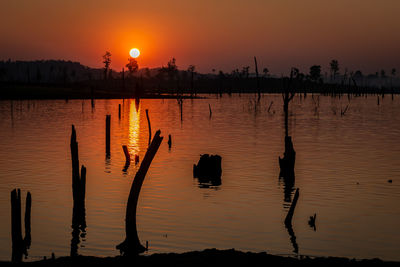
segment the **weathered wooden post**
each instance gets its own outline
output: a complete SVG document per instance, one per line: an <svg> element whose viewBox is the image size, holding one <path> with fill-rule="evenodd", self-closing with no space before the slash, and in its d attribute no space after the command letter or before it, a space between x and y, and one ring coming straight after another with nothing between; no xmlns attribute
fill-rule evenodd
<svg viewBox="0 0 400 267"><path fill-rule="evenodd" d="M109 157L110 157L110 135L111 119L111 115L106 115L106 156Z"/></svg>
<svg viewBox="0 0 400 267"><path fill-rule="evenodd" d="M160 145L163 139L164 138L160 136L161 132L159 129L155 134L153 139L137 172L133 181L129 195L127 204L125 224L126 236L125 240L120 244L115 247L124 255L136 255L145 251L146 249L140 242L137 232L136 217L136 213L138 200L141 188L147 172L154 157L157 152Z"/></svg>

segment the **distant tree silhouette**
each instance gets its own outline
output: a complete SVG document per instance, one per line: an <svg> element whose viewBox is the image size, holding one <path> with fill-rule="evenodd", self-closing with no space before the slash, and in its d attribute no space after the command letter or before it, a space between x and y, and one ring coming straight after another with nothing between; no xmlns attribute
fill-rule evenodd
<svg viewBox="0 0 400 267"><path fill-rule="evenodd" d="M111 62L111 53L108 51L106 51L104 55L101 57L103 57L104 69L104 79L107 80L107 77L109 69Z"/></svg>
<svg viewBox="0 0 400 267"><path fill-rule="evenodd" d="M176 60L177 59L173 58L167 63L167 67L166 71L168 76L171 82L172 81L173 81L177 74L178 70L178 68L176 64Z"/></svg>
<svg viewBox="0 0 400 267"><path fill-rule="evenodd" d="M392 68L391 73L391 74L394 78L396 76L396 72L397 72L395 68Z"/></svg>
<svg viewBox="0 0 400 267"><path fill-rule="evenodd" d="M321 81L321 66L319 65L314 65L310 67L310 79L313 81L318 82L316 81ZM296 77L298 73L298 68L297 70L297 72Z"/></svg>
<svg viewBox="0 0 400 267"><path fill-rule="evenodd" d="M332 60L330 63L331 78L331 80L333 76L333 80L335 80L337 73L338 75L339 69L339 65L337 60Z"/></svg>
<svg viewBox="0 0 400 267"><path fill-rule="evenodd" d="M136 59L131 57L129 58L128 59L128 64L127 62L126 66L128 69L130 77L132 77L135 72L137 71L139 67Z"/></svg>
<svg viewBox="0 0 400 267"><path fill-rule="evenodd" d="M40 67L37 67L36 80L39 84L40 83L42 78L41 72L39 68Z"/></svg>
<svg viewBox="0 0 400 267"><path fill-rule="evenodd" d="M195 66L193 65L189 65L188 69L187 70L188 73L190 73L191 79L191 92L193 95L194 91L194 80Z"/></svg>
<svg viewBox="0 0 400 267"><path fill-rule="evenodd" d="M263 72L266 78L268 77L269 69L265 67L263 70Z"/></svg>
<svg viewBox="0 0 400 267"><path fill-rule="evenodd" d="M386 77L386 73L384 69L383 68L380 72L380 74L381 78L385 79Z"/></svg>
<svg viewBox="0 0 400 267"><path fill-rule="evenodd" d="M242 73L243 77L246 77L246 80L249 76L249 69L250 67L249 66L245 66L244 68L243 66Z"/></svg>

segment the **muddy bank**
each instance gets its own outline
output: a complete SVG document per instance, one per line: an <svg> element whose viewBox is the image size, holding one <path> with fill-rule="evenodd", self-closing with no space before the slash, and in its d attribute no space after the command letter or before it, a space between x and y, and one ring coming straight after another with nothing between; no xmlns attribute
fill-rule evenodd
<svg viewBox="0 0 400 267"><path fill-rule="evenodd" d="M244 252L233 250L224 250L208 249L200 252L196 251L179 254L174 253L164 254L155 254L147 256L140 256L132 258L122 257L105 257L107 258L89 256L63 257L53 259L49 259L33 262L29 262L17 264L9 262L0 262L0 266L71 266L165 266L222 266L399 266L400 262L387 262L376 259L361 260L333 257L320 257L316 258L302 257L298 258L270 255L264 252L260 253Z"/></svg>

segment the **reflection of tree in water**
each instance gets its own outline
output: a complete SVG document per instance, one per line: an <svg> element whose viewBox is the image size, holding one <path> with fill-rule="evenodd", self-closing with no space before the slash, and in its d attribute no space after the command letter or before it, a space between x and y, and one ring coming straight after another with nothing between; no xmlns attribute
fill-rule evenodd
<svg viewBox="0 0 400 267"><path fill-rule="evenodd" d="M86 234L86 226L85 213L85 209L84 205L81 207L76 207L75 204L73 209L72 226L72 233L71 246L71 250L70 255L73 256L77 256L78 254L78 246L80 242L85 240Z"/></svg>
<svg viewBox="0 0 400 267"><path fill-rule="evenodd" d="M284 92L282 93L283 103L284 116L285 134L285 148L284 153L282 158L279 157L280 172L279 177L280 181L282 178L284 189L284 206L288 206L285 204L291 203L291 206L288 212L288 214L285 220L285 226L289 234L290 238L293 248L293 252L297 254L299 249L296 241L296 237L293 229L291 221L295 206L297 202L298 196L298 189L292 203L292 194L294 190L295 180L295 174L294 170L296 154L293 144L291 135L289 136L288 122L289 104L295 95L295 91L293 88L296 86L292 83L297 80L299 76L299 72L297 68L292 68L290 78L287 86L284 86Z"/></svg>

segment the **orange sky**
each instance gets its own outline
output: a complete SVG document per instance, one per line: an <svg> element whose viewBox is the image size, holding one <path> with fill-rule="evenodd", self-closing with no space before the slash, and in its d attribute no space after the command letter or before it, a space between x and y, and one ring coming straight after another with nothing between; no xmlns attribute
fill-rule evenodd
<svg viewBox="0 0 400 267"><path fill-rule="evenodd" d="M331 59L336 58L342 68L360 69L366 72L374 72L382 68L389 69L395 67L400 71L400 0L394 0L245 0L204 0L200 1L162 0L148 0L144 1L122 0L107 1L101 0L56 0L3 0L0 5L0 56L0 60L62 59L78 61L91 67L102 67L101 57L107 49L112 53L112 68L119 70L127 62L130 48L137 47L142 51L139 60L139 67L155 67L165 65L171 57L176 57L178 67L186 69L189 64L194 64L200 72L211 72L212 68L228 71L248 65L253 69L253 55L257 56L261 68L265 66L274 74L286 73L291 66L297 66L306 73L311 64L321 64L325 70Z"/></svg>

